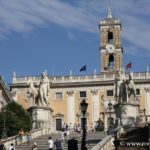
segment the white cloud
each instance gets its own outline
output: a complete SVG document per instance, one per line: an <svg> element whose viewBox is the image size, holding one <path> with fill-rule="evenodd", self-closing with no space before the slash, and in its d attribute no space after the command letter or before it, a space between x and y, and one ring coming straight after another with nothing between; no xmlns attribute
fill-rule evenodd
<svg viewBox="0 0 150 150"><path fill-rule="evenodd" d="M105 18L107 14L106 10L107 10L107 0L82 0L76 1L70 0L70 4L68 0L12 0L0 0L0 38L7 37L10 33L14 32L25 33L30 32L40 27L48 26L49 23L53 23L67 28L71 28L84 31L98 34L98 24L97 26L99 20ZM149 17L150 19L150 10L149 8L150 4L150 0L114 0L110 3L112 3L113 12L113 16L120 18L123 24L123 37L130 45L126 46L128 50L131 46L133 49L137 48L141 48L144 50L149 51L150 43L149 41L150 37L150 28L149 26L150 22Z"/></svg>

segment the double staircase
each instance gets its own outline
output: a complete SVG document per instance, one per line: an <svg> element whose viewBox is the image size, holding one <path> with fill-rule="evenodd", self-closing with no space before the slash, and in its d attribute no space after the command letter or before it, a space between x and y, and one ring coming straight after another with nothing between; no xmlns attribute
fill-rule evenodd
<svg viewBox="0 0 150 150"><path fill-rule="evenodd" d="M48 140L49 136L51 136L54 142L56 139L60 139L61 135L60 133L56 133L58 134L44 135L39 137L32 140L29 146L27 143L24 143L20 145L16 146L16 150L31 150L32 147L34 142L38 143L37 144L38 150L48 150ZM99 142L106 136L106 133L104 132L88 132L86 139L87 142L86 143L87 149L89 150ZM81 146L82 134L76 133L77 132L72 132L69 137L70 140L71 138L75 137L77 141L78 139L78 146L79 150L81 149ZM62 142L62 144L63 150L67 150L68 148L67 139Z"/></svg>

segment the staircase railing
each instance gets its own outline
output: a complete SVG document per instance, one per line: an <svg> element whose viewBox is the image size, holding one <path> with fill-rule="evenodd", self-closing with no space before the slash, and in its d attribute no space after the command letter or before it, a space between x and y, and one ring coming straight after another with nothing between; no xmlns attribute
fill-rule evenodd
<svg viewBox="0 0 150 150"><path fill-rule="evenodd" d="M27 136L25 135L23 136L22 141L22 143L20 140L18 135L14 135L16 136L8 137L7 139L3 139L2 142L5 146L6 149L8 149L8 148L11 144L12 143L15 145L21 145L19 144L27 142ZM44 134L43 129L39 128L41 129L38 129L30 131L32 139L36 138Z"/></svg>
<svg viewBox="0 0 150 150"><path fill-rule="evenodd" d="M92 150L114 150L114 144L113 143L114 139L114 135L109 135L107 136L100 142L91 149Z"/></svg>

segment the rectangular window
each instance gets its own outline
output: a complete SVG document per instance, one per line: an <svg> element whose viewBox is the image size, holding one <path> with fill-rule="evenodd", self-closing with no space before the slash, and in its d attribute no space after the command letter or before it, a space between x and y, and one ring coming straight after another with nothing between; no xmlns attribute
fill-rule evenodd
<svg viewBox="0 0 150 150"><path fill-rule="evenodd" d="M56 99L58 100L62 100L63 99L63 95L62 92L57 92L56 95Z"/></svg>
<svg viewBox="0 0 150 150"><path fill-rule="evenodd" d="M107 90L107 96L113 96L113 90Z"/></svg>
<svg viewBox="0 0 150 150"><path fill-rule="evenodd" d="M136 95L140 95L140 89L136 89Z"/></svg>
<svg viewBox="0 0 150 150"><path fill-rule="evenodd" d="M80 98L86 98L86 91L80 91Z"/></svg>

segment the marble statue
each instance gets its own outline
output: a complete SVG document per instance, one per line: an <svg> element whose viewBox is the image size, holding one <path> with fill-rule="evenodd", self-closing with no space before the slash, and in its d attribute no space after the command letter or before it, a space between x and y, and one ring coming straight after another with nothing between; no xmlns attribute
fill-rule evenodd
<svg viewBox="0 0 150 150"><path fill-rule="evenodd" d="M44 102L47 106L48 104L48 98L50 90L50 81L49 80L46 72L43 72L41 75L41 79L39 83L37 84L39 87L39 97L43 103Z"/></svg>
<svg viewBox="0 0 150 150"><path fill-rule="evenodd" d="M131 72L129 75L129 79L127 80L125 76L125 74L122 74L120 78L119 85L118 83L119 91L119 102L123 102L132 101L136 99L135 85L133 80L132 77L133 79Z"/></svg>
<svg viewBox="0 0 150 150"><path fill-rule="evenodd" d="M133 78L132 74L130 72L129 76L128 85L128 97L130 101L131 101L135 100L136 96L136 93L135 86L134 82L132 78Z"/></svg>
<svg viewBox="0 0 150 150"><path fill-rule="evenodd" d="M119 102L126 102L128 98L127 86L127 82L126 79L125 74L122 74L121 77L121 79L119 87Z"/></svg>
<svg viewBox="0 0 150 150"><path fill-rule="evenodd" d="M34 84L32 80L33 79L28 79L28 83L29 87L27 94L28 94L31 99L32 97L33 103L33 105L42 106L47 106L49 105L48 100L48 98L50 90L50 82L47 76L47 74L48 73L44 72L41 74L41 78L40 81L36 84L37 88L35 88Z"/></svg>

